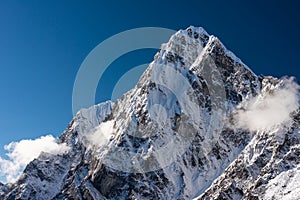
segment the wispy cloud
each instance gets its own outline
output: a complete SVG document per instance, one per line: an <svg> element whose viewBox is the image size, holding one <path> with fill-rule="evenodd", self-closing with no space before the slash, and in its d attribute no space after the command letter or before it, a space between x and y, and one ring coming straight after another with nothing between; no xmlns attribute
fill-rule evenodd
<svg viewBox="0 0 300 200"><path fill-rule="evenodd" d="M25 168L27 164L39 156L41 152L45 152L55 154L61 154L69 150L69 147L65 144L58 144L55 139L52 135L48 135L32 140L30 139L26 140L22 140L18 142L13 142L5 146L4 148L7 152L7 159L1 158L0 156L0 176L5 177L7 182L12 182L16 181L19 176Z"/></svg>
<svg viewBox="0 0 300 200"><path fill-rule="evenodd" d="M235 118L236 126L239 128L244 128L248 129L252 131L264 129L269 128L275 125L288 122L291 119L290 116L291 113L299 108L299 90L300 86L292 79L284 79L281 87L277 88L271 88L271 90L249 100L243 110L239 110Z"/></svg>
<svg viewBox="0 0 300 200"><path fill-rule="evenodd" d="M86 135L86 139L88 143L89 147L96 146L100 147L108 142L110 137L113 132L113 128L114 122L113 120L111 121L109 121L101 123L98 127L96 127L92 133Z"/></svg>

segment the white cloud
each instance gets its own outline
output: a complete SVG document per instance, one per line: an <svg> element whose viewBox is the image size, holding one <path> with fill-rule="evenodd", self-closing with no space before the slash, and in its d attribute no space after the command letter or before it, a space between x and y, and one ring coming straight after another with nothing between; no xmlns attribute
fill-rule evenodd
<svg viewBox="0 0 300 200"><path fill-rule="evenodd" d="M87 135L86 138L89 145L96 146L100 147L101 146L105 144L109 141L110 137L111 136L113 132L113 128L114 122L113 120L105 122L104 122L99 125L92 133Z"/></svg>
<svg viewBox="0 0 300 200"><path fill-rule="evenodd" d="M248 129L252 131L269 128L275 125L283 123L287 123L290 119L290 113L291 113L299 108L299 85L292 80L294 79L284 79L283 82L283 86L275 89L273 92L264 92L256 97L248 101L246 107L245 105L245 110L240 110L235 117L236 126L239 128L244 128Z"/></svg>
<svg viewBox="0 0 300 200"><path fill-rule="evenodd" d="M69 150L69 147L65 144L58 144L55 139L52 135L48 135L32 140L30 139L26 140L22 140L18 142L12 142L4 147L5 150L9 152L5 155L7 155L8 159L4 159L0 157L0 177L5 177L7 182L12 182L16 181L19 176L25 168L27 164L39 156L41 152L45 152L55 154L61 154Z"/></svg>

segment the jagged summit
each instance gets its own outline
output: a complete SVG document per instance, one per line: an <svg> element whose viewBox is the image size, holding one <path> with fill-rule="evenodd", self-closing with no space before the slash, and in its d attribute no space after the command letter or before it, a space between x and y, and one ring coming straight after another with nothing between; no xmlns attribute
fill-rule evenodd
<svg viewBox="0 0 300 200"><path fill-rule="evenodd" d="M275 93L280 82L273 78L257 76L231 52L227 50L217 37L208 34L204 29L191 26L174 34L167 43L162 44L161 48L134 88L125 94L115 102L107 102L79 111L59 139L59 143L65 143L71 149L62 155L42 154L28 165L17 182L6 186L4 191L0 185L0 199L190 199L198 197L202 199L210 198L215 199L252 199L264 196L269 198L277 183L283 177L288 180L288 173L298 177L299 159L298 151L299 143L299 115L295 115L293 122L285 125L280 124L264 130L253 130L242 127L235 127L234 117L241 112L245 115L244 111L254 99L260 101ZM283 189L274 197L279 198L289 191ZM286 174L282 174L285 170L291 170Z"/></svg>

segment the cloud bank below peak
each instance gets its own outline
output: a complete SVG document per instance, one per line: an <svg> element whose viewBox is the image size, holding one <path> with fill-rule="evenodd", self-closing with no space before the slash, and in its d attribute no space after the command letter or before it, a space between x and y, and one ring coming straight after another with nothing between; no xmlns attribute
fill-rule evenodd
<svg viewBox="0 0 300 200"><path fill-rule="evenodd" d="M263 92L259 95L247 101L247 102L243 109L238 111L234 118L236 128L243 128L252 131L267 129L279 124L287 123L291 121L291 113L295 111L299 108L299 92L300 86L295 82L293 78L288 79L286 78L282 80L282 86L275 88L271 88L268 92Z"/></svg>
<svg viewBox="0 0 300 200"><path fill-rule="evenodd" d="M45 135L47 136L42 136L36 139L25 139L18 142L12 142L9 144L4 146L4 148L7 152L7 158L0 158L0 177L1 177L7 180L5 181L11 183L15 182L22 173L27 164L28 164L33 160L39 156L41 152L45 152L53 154L62 154L69 150L69 147L64 143L58 144L55 138L51 135Z"/></svg>

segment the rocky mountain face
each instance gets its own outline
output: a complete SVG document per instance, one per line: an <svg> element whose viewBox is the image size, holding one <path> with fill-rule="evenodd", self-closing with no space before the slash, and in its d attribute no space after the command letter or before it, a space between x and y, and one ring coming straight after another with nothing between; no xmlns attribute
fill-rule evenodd
<svg viewBox="0 0 300 200"><path fill-rule="evenodd" d="M4 184L0 182L0 194L1 196L4 192L3 190L4 188Z"/></svg>
<svg viewBox="0 0 300 200"><path fill-rule="evenodd" d="M59 138L59 143L65 143L71 148L67 153L60 155L43 153L28 165L16 183L0 185L0 199L194 199L281 199L285 196L295 200L299 189L300 150L299 111L292 113L293 123L285 125L281 124L266 130L252 131L233 127L232 116L241 103L254 97L274 90L282 84L279 79L257 76L219 41L216 37L208 34L201 28L190 27L185 30L181 30L171 37L168 43L164 44L140 79L137 85L115 102L108 101L78 112L65 131Z"/></svg>
<svg viewBox="0 0 300 200"><path fill-rule="evenodd" d="M225 171L221 176L217 178L211 186L197 199L295 199L299 199L300 181L299 183L300 171L300 149L299 136L300 132L299 125L300 114L299 111L293 114L294 123L290 126L283 126L270 130L262 131L258 131L253 138L239 156L235 160Z"/></svg>

